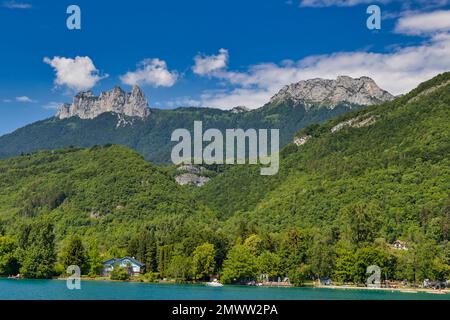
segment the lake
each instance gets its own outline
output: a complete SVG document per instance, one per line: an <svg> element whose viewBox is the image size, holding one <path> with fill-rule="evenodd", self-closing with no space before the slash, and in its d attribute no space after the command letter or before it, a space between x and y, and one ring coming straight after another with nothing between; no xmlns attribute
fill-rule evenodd
<svg viewBox="0 0 450 320"><path fill-rule="evenodd" d="M172 285L92 281L82 281L80 290L68 290L65 281L55 280L20 280L0 279L0 300L351 300L355 299L362 300L450 300L450 294L440 295L425 293L408 293L374 290L342 290L319 288L274 288L239 286L226 286L217 288L200 285Z"/></svg>

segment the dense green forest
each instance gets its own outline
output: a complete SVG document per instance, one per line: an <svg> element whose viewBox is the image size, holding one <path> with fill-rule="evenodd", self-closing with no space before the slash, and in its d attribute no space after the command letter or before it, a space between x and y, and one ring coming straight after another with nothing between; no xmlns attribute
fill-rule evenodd
<svg viewBox="0 0 450 320"><path fill-rule="evenodd" d="M182 187L175 183L170 169L152 165L136 152L117 145L94 146L88 149L72 148L28 154L0 161L0 275L20 273L31 278L49 277L63 272L69 264L81 265L84 274L99 275L102 261L112 257L131 255L146 264L146 279L207 280L211 274L219 274L221 281L229 283L257 280L262 273L273 279L287 277L297 286L312 279L330 277L336 282L365 283L367 266L377 265L382 269L382 279L407 280L411 283L419 283L425 279L444 280L450 276L450 72L426 82L410 93L389 103L356 110L322 124L311 125L299 131L296 135L312 137L303 145L288 144L281 152L280 173L274 176L261 176L258 166L230 166L218 174L202 188ZM344 126L339 132L331 129L351 119L366 119L371 117L371 125ZM392 245L397 239L406 242L408 250L396 250ZM119 269L113 276L117 279L127 278Z"/></svg>

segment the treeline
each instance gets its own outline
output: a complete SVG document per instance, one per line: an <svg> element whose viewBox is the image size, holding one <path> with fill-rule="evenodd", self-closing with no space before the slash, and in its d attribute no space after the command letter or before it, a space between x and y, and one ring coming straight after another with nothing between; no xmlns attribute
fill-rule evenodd
<svg viewBox="0 0 450 320"><path fill-rule="evenodd" d="M366 272L369 266L375 265L380 268L382 280L406 281L411 284L420 284L426 279L444 281L450 277L450 245L448 241L439 243L436 239L449 234L424 233L421 228L412 227L404 240L408 250L396 249L384 239L379 237L378 208L370 204L348 205L340 222L328 227L303 229L293 228L281 233L267 233L241 220L236 223L234 236L228 236L218 231L213 236L207 235L212 240L203 242L202 237L192 236L177 242L166 243L157 237L152 227L143 229L125 244L100 249L95 241L87 241L78 236L72 236L57 250L52 223L46 222L36 222L22 226L16 237L0 235L0 275L6 276L20 274L27 278L48 278L60 275L67 276L66 270L69 265L79 265L83 275L94 277L102 275L103 267L102 262L112 257L131 256L145 264L145 281L168 279L179 281L206 281L217 277L224 283L242 283L265 280L274 281L288 277L292 284L300 286L307 282L321 278L330 278L337 283L364 284L369 276ZM129 276L126 270L117 267L111 275L111 279L128 280ZM445 210L448 216L450 211L449 205Z"/></svg>
<svg viewBox="0 0 450 320"><path fill-rule="evenodd" d="M205 237L194 235L169 243L160 242L153 230L146 230L130 240L124 253L135 257L146 264L146 269L150 279L175 279L181 281L206 280L218 276L223 283L242 283L267 279L274 282L288 277L293 285L302 285L308 281L328 277L336 282L347 283L364 284L368 278L367 267L374 265L380 267L382 280L396 280L419 284L426 279L443 281L450 277L450 202L444 209L445 222L433 229L425 229L414 226L410 226L403 239L408 250L399 250L381 236L383 232L380 217L380 209L375 203L359 203L349 205L343 209L341 218L331 225L320 228L291 228L283 232L270 232L241 218L226 227L227 233L220 229L213 233L208 229L197 231Z"/></svg>
<svg viewBox="0 0 450 320"><path fill-rule="evenodd" d="M45 279L60 275L64 275L67 268L72 265L76 265L80 267L83 274L93 276L100 275L103 269L102 260L99 250L95 242L89 244L89 248L87 250L80 237L74 236L66 246L58 250L56 245L54 227L52 223L44 221L32 222L34 223L25 224L20 227L18 232L14 237L7 235L0 235L0 275L5 276L15 276L19 274L24 278L33 279Z"/></svg>

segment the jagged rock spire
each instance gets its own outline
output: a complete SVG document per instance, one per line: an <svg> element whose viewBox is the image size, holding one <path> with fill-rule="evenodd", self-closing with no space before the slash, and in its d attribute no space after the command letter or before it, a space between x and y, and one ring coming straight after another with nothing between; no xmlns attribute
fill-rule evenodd
<svg viewBox="0 0 450 320"><path fill-rule="evenodd" d="M132 117L146 118L150 114L150 110L148 107L148 102L142 90L137 86L133 86L131 93L127 93L121 87L116 87L109 91L101 93L98 97L94 95L92 91L82 92L78 93L74 98L72 104L63 104L60 108L56 116L60 119L70 118L75 116L84 119L93 119L103 113L112 112Z"/></svg>

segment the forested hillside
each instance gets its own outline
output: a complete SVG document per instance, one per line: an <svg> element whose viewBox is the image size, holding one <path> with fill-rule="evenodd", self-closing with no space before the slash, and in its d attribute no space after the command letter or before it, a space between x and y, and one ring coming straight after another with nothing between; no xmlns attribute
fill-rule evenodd
<svg viewBox="0 0 450 320"><path fill-rule="evenodd" d="M309 137L304 145L290 144L281 151L280 173L275 176L261 176L257 166L232 166L201 188L177 186L168 170L148 163L137 153L118 146L95 147L88 149L69 149L25 155L0 162L0 224L4 234L0 239L0 275L16 270L31 277L50 276L53 270L42 272L38 261L56 261L56 268L74 263L66 254L74 246L82 246L86 250L85 267L94 275L99 259L128 254L145 262L150 278L205 279L212 273L219 273L223 282L239 282L258 278L261 273L273 278L288 276L295 285L310 279L327 276L336 281L361 283L365 281L367 266L375 264L381 267L383 278L417 282L427 279L444 280L450 275L450 124L450 72L425 83L411 93L386 104L361 109L319 125L311 125L297 133L297 137ZM391 246L395 239L407 244L408 250L396 250ZM56 241L38 230L46 230L45 234L54 234ZM41 252L32 244L40 243ZM29 256L39 257L30 261Z"/></svg>
<svg viewBox="0 0 450 320"><path fill-rule="evenodd" d="M398 221L406 222L405 218L416 220L424 205L429 209L442 205L442 201L447 198L450 187L449 172L450 128L450 106L449 74L445 74L424 84L413 92L393 102L348 113L321 126L313 125L299 132L297 136L311 136L310 140L304 145L298 147L292 144L281 151L280 173L273 177L259 176L259 168L236 166L218 177L199 190L199 196L225 216L240 211L250 211L255 213L255 221L277 217L281 220L269 220L271 226L286 227L285 218L289 224L295 219L301 224L332 223L341 208L358 200L376 201L388 212L397 216ZM344 127L341 131L333 133L332 128L351 119L364 119L370 117L375 123L362 128ZM448 84L432 92L428 89L444 83Z"/></svg>
<svg viewBox="0 0 450 320"><path fill-rule="evenodd" d="M55 223L58 240L73 233L90 235L106 245L125 243L130 235L143 225L158 224L158 220L162 220L168 230L181 227L186 220L193 220L198 215L205 215L208 211L200 207L186 189L181 188L165 170L148 163L138 154L122 147L112 146L94 147L87 149L69 149L37 153L31 156L24 156L4 161L0 165L0 199L3 221L8 225L15 226L21 221L32 221L36 219L49 219Z"/></svg>
<svg viewBox="0 0 450 320"><path fill-rule="evenodd" d="M181 108L173 110L164 110L152 109L150 116L144 119L135 118L109 113L105 113L91 120L74 117L62 120L51 118L28 125L10 134L0 137L0 158L4 158L37 151L71 147L88 147L111 143L126 146L137 151L144 156L146 160L160 164L170 163L171 150L176 143L171 142L171 135L173 131L179 128L187 129L193 132L194 121L202 121L204 130L215 128L222 130L233 128L275 128L280 129L280 142L282 146L290 142L293 135L296 131L309 124L323 121L344 113L360 106L344 104L331 109L323 106L306 111L304 106L291 104L287 102L275 104L268 104L262 108L252 111L235 113L231 111L203 108Z"/></svg>

